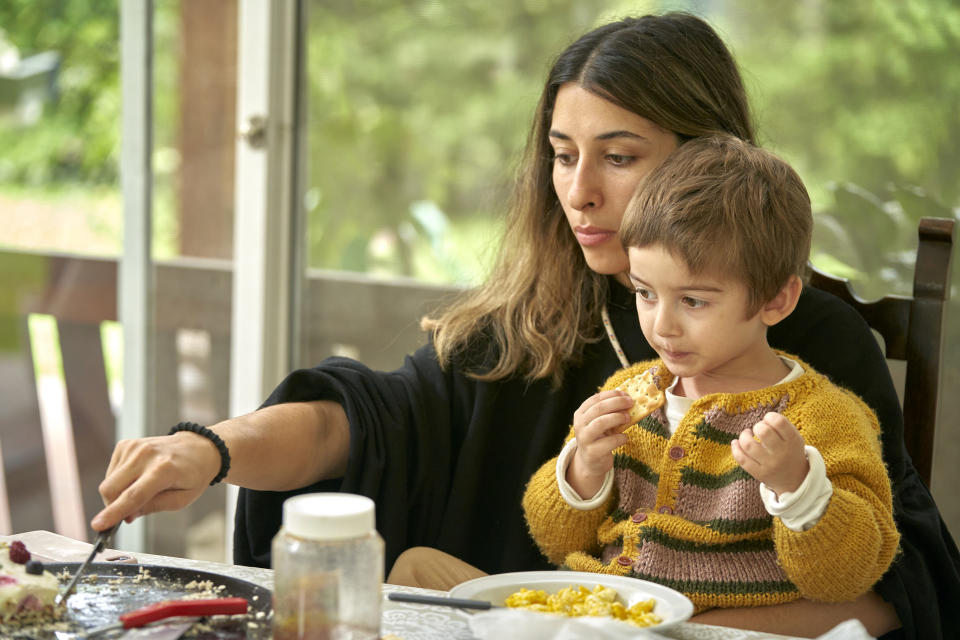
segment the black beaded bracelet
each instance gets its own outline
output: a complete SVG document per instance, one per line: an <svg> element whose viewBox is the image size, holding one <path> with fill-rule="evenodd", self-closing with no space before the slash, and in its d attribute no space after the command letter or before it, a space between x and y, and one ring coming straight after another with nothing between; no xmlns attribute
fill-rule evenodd
<svg viewBox="0 0 960 640"><path fill-rule="evenodd" d="M208 439L217 447L221 457L221 466L219 472L210 483L211 487L225 478L229 470L231 461L228 449L225 443L215 432L204 426L190 422L180 422L169 430L168 436L181 431L189 431L195 433Z"/></svg>

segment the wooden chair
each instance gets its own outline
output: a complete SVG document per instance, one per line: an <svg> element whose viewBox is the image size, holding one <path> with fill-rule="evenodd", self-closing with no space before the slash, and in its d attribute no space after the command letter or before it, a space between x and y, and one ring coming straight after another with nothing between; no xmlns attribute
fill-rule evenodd
<svg viewBox="0 0 960 640"><path fill-rule="evenodd" d="M866 301L853 293L848 280L837 278L813 268L810 285L840 297L859 311L869 325L881 335L884 341L886 358L907 362L903 397L904 433L906 447L921 478L930 487L934 441L939 403L939 389L944 338L944 321L946 305L950 292L950 274L955 220L923 217L919 224L919 239L912 296L889 295L874 301Z"/></svg>

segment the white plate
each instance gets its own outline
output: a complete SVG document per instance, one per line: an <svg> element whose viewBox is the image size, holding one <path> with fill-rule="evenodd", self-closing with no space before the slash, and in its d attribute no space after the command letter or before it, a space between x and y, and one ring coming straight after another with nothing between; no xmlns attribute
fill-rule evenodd
<svg viewBox="0 0 960 640"><path fill-rule="evenodd" d="M654 612L663 619L662 623L647 628L661 630L689 619L693 612L693 603L682 593L655 583L634 578L586 572L566 571L532 571L497 574L475 579L459 584L449 591L451 597L491 601L495 605L502 606L508 596L522 588L533 590L543 590L549 593L555 593L561 589L573 585L581 585L590 589L599 584L615 589L621 602L628 607L640 601L652 598L656 601Z"/></svg>

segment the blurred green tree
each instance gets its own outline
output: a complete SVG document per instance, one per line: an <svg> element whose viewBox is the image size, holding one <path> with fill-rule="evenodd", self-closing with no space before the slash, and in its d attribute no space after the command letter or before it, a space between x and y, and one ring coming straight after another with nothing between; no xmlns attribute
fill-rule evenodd
<svg viewBox="0 0 960 640"><path fill-rule="evenodd" d="M591 25L610 2L581 1L486 3L397 2L387 6L374 0L358 2L310 2L307 48L309 157L307 206L310 210L309 253L311 266L367 271L376 267L378 246L394 273L462 280L473 272L475 258L457 259L456 240L443 235L458 233L471 239L488 236L505 207L514 169L551 54L560 50L573 36ZM426 254L435 258L418 268L416 263ZM434 251L416 251L422 245L431 245Z"/></svg>
<svg viewBox="0 0 960 640"><path fill-rule="evenodd" d="M956 175L960 162L960 150L954 142L960 134L960 74L955 72L960 55L960 5L951 0L873 0L843 3L730 3L718 22L729 35L747 78L765 142L787 154L822 195L831 181L851 182L873 193L882 193L891 184L917 186L940 202L957 203L960 191Z"/></svg>
<svg viewBox="0 0 960 640"><path fill-rule="evenodd" d="M15 47L21 58L48 51L58 52L60 59L60 69L57 79L57 99L46 108L40 123L28 127L10 123L0 127L0 183L49 188L66 183L113 184L117 181L120 126L120 95L118 79L119 45L119 10L117 0L4 0L0 5L0 26L7 42Z"/></svg>
<svg viewBox="0 0 960 640"><path fill-rule="evenodd" d="M470 271L463 266L477 251L448 249L452 259L438 265L438 247L457 246L457 231L476 243L483 220L495 224L506 203L517 151L521 147L550 56L588 27L624 14L686 7L704 14L730 42L745 74L763 142L797 166L808 185L819 217L815 256L846 275L881 274L882 283L902 286L920 215L951 215L960 197L956 176L960 153L953 141L960 133L960 74L951 72L960 56L960 6L946 0L777 3L648 3L582 2L466 3L400 2L389 6L370 0L357 3L314 2L309 5L308 76L309 251L310 265L364 271L377 268L377 246L387 258L386 272L458 280ZM419 203L429 203L433 219L449 223L425 225Z"/></svg>
<svg viewBox="0 0 960 640"><path fill-rule="evenodd" d="M960 201L960 150L954 142L960 134L960 74L955 73L960 54L960 5L949 0L906 0L895 2L877 0L848 3L729 3L715 21L730 40L745 75L761 131L761 143L774 148L797 167L811 192L817 217L813 260L827 268L854 280L867 296L891 291L910 292L918 218L925 216L955 217Z"/></svg>

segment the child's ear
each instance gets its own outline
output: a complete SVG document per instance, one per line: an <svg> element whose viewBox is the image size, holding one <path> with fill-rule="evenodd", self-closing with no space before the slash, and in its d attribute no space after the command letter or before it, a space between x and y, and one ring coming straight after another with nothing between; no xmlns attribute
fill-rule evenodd
<svg viewBox="0 0 960 640"><path fill-rule="evenodd" d="M775 297L766 303L761 308L760 313L762 321L768 326L773 326L781 321L792 313L798 302L803 286L802 280L796 275L792 275L788 281Z"/></svg>

